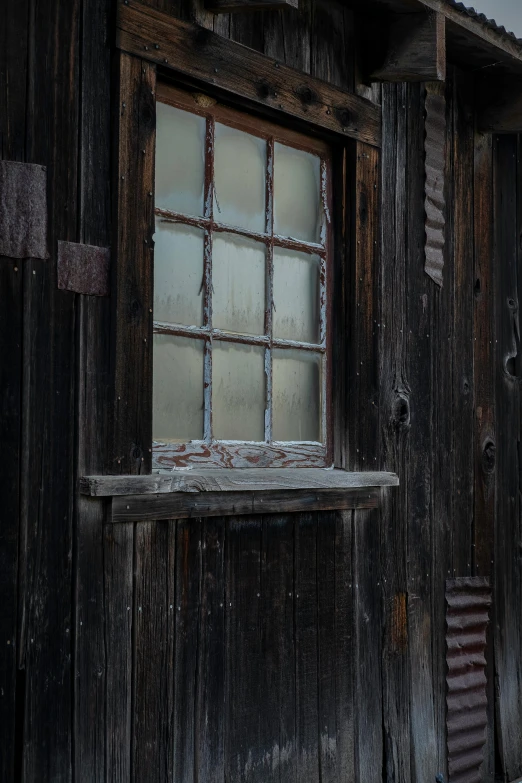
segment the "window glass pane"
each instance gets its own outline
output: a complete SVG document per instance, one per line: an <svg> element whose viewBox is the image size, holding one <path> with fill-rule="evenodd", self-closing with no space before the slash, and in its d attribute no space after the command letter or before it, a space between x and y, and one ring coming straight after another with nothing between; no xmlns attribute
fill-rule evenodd
<svg viewBox="0 0 522 783"><path fill-rule="evenodd" d="M158 321L199 326L203 323L203 298L204 231L192 227L178 224L167 223L158 217L156 223L154 260L154 319Z"/></svg>
<svg viewBox="0 0 522 783"><path fill-rule="evenodd" d="M204 422L204 401L203 397L204 379L204 341L173 336L155 334L154 339L153 366L153 438L159 441L186 441L202 439Z"/></svg>
<svg viewBox="0 0 522 783"><path fill-rule="evenodd" d="M229 440L264 441L265 387L264 349L260 347L248 346L213 341L212 370L213 375L212 388L213 435L216 439Z"/></svg>
<svg viewBox="0 0 522 783"><path fill-rule="evenodd" d="M265 141L241 131L216 123L215 129L214 214L214 221L259 232L265 232L266 145Z"/></svg>
<svg viewBox="0 0 522 783"><path fill-rule="evenodd" d="M318 343L320 338L319 319L319 307L320 297L319 288L320 260L318 256L274 247L274 300L273 329L275 338L290 339L313 343Z"/></svg>
<svg viewBox="0 0 522 783"><path fill-rule="evenodd" d="M213 311L212 323L215 328L233 332L259 335L264 333L265 296L265 246L260 243L229 234L219 234L215 233L213 239L212 265Z"/></svg>
<svg viewBox="0 0 522 783"><path fill-rule="evenodd" d="M286 349L273 351L273 438L277 441L321 441L321 357L310 352Z"/></svg>
<svg viewBox="0 0 522 783"><path fill-rule="evenodd" d="M319 242L321 225L320 190L320 160L317 156L276 142L274 156L274 234L310 242Z"/></svg>
<svg viewBox="0 0 522 783"><path fill-rule="evenodd" d="M155 201L157 207L192 215L203 215L203 210L205 167L205 136L206 122L205 118L159 102L157 103Z"/></svg>

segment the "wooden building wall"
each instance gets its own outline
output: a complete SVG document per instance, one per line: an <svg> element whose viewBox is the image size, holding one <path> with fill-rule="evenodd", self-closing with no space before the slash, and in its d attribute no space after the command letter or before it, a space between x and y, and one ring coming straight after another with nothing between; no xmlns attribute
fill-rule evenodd
<svg viewBox="0 0 522 783"><path fill-rule="evenodd" d="M77 495L77 476L106 469L110 366L110 301L57 290L56 240L111 244L111 53L113 5L109 0L19 0L9 3L0 37L0 151L2 158L47 165L51 256L47 261L0 259L0 379L2 391L1 441L8 456L1 478L0 586L0 779L7 781L187 781L425 782L446 773L445 722L445 579L450 576L492 575L496 594L489 650L490 724L485 779L493 780L495 763L509 781L522 774L522 670L519 361L520 148L515 136L494 139L474 133L472 76L451 70L447 88L446 250L442 290L424 273L424 85L387 85L371 91L359 83L353 13L334 0L300 0L301 12L268 11L215 17L193 3L156 0L155 7L197 22L292 66L382 102L383 150L360 150L355 173L357 228L352 241L362 243L369 263L352 269L345 293L351 310L346 329L351 359L346 383L348 447L345 468L396 470L402 486L388 492L380 510L104 525L106 505Z"/></svg>

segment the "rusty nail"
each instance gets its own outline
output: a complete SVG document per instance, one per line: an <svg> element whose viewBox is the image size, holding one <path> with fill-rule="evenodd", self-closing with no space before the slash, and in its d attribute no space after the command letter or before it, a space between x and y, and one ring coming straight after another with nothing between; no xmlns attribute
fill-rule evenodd
<svg viewBox="0 0 522 783"><path fill-rule="evenodd" d="M145 45L144 48L147 52L148 50L148 46Z"/></svg>
<svg viewBox="0 0 522 783"><path fill-rule="evenodd" d="M164 62L167 64L168 63L168 59L166 58L165 57Z"/></svg>
<svg viewBox="0 0 522 783"><path fill-rule="evenodd" d="M159 48L159 44L155 44L154 47L156 50L159 50L160 46Z"/></svg>
<svg viewBox="0 0 522 783"><path fill-rule="evenodd" d="M148 195L150 196L148 197L152 197L153 193L152 191L149 191Z"/></svg>
<svg viewBox="0 0 522 783"><path fill-rule="evenodd" d="M15 273L16 272L18 271L18 267L15 266L14 269Z"/></svg>

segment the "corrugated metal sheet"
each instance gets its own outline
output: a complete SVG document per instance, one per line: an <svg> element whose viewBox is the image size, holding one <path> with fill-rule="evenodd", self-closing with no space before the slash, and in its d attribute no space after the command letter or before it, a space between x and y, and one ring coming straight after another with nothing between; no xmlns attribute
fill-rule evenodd
<svg viewBox="0 0 522 783"><path fill-rule="evenodd" d="M90 295L105 296L109 294L109 268L110 256L109 249L105 248L69 242L58 241L58 288L82 294Z"/></svg>
<svg viewBox="0 0 522 783"><path fill-rule="evenodd" d="M522 49L522 38L518 38L513 32L507 31L505 27L497 24L495 20L489 18L484 14L475 10L473 7L469 7L457 0L445 0L446 4L454 7L458 11L477 20L485 27L499 33L503 36L517 43Z"/></svg>
<svg viewBox="0 0 522 783"><path fill-rule="evenodd" d="M447 739L449 783L480 783L487 726L487 696L485 666L486 631L489 620L489 610L491 603L491 592L488 579L480 577L471 578L451 579L446 582L447 622Z"/></svg>
<svg viewBox="0 0 522 783"><path fill-rule="evenodd" d="M426 90L425 108L426 112L425 131L425 211L426 215L425 228L426 235L425 252L425 271L437 285L442 286L443 278L445 234L445 211L444 188L446 121L446 108L444 90L444 84L434 83L428 83Z"/></svg>
<svg viewBox="0 0 522 783"><path fill-rule="evenodd" d="M33 258L44 259L48 257L47 248L47 219L46 168L40 165L8 161L0 161L0 255L12 258Z"/></svg>

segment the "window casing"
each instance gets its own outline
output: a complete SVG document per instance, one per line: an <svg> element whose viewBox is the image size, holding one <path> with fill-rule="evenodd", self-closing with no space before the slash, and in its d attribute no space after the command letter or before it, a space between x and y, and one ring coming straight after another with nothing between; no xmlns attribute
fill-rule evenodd
<svg viewBox="0 0 522 783"><path fill-rule="evenodd" d="M331 188L331 159L329 147L322 142L222 106L206 96L184 92L162 84L157 89L156 218L154 333L154 463L160 467L185 467L195 463L218 467L290 467L331 465L331 269L332 263ZM177 143L176 154L169 155L169 145ZM170 272L173 255L177 265L173 276Z"/></svg>

